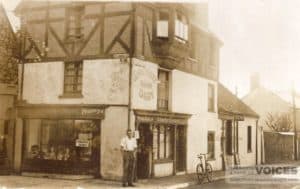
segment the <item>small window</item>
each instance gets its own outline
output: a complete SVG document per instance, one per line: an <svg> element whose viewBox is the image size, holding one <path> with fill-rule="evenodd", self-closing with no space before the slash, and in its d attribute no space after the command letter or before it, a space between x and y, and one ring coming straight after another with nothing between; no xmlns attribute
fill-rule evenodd
<svg viewBox="0 0 300 189"><path fill-rule="evenodd" d="M163 70L159 70L158 75L159 84L158 85L158 109L163 110L168 110L169 96L169 72Z"/></svg>
<svg viewBox="0 0 300 189"><path fill-rule="evenodd" d="M80 6L75 6L77 7L72 7L67 9L66 14L66 40L72 40L81 39L83 36L83 32L82 19L84 12L84 7Z"/></svg>
<svg viewBox="0 0 300 189"><path fill-rule="evenodd" d="M186 41L188 40L188 25L186 16L182 14L177 12L176 14L175 25L175 36L180 39Z"/></svg>
<svg viewBox="0 0 300 189"><path fill-rule="evenodd" d="M161 9L158 14L157 27L157 37L167 38L168 37L169 19L169 13L167 9Z"/></svg>
<svg viewBox="0 0 300 189"><path fill-rule="evenodd" d="M215 133L213 132L208 132L208 153L207 158L210 159L215 159Z"/></svg>
<svg viewBox="0 0 300 189"><path fill-rule="evenodd" d="M82 90L82 78L83 66L83 62L81 61L76 61L74 62L65 62L64 81L64 93L67 94L81 94Z"/></svg>
<svg viewBox="0 0 300 189"><path fill-rule="evenodd" d="M208 84L208 111L210 112L214 112L215 110L215 92L214 85L212 84Z"/></svg>
<svg viewBox="0 0 300 189"><path fill-rule="evenodd" d="M252 152L252 128L253 127L249 126L247 128L247 145L248 153Z"/></svg>

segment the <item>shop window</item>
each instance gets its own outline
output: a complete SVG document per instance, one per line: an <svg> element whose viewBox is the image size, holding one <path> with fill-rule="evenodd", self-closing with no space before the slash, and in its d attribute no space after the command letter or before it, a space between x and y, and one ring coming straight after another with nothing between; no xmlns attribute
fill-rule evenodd
<svg viewBox="0 0 300 189"><path fill-rule="evenodd" d="M158 14L157 27L156 25L157 31L157 37L167 38L168 37L169 19L169 13L167 9L161 9Z"/></svg>
<svg viewBox="0 0 300 189"><path fill-rule="evenodd" d="M82 90L82 78L83 66L83 62L81 61L78 61L74 62L65 62L64 81L64 94L81 94Z"/></svg>
<svg viewBox="0 0 300 189"><path fill-rule="evenodd" d="M208 132L208 153L207 158L210 159L215 159L215 133L213 132Z"/></svg>
<svg viewBox="0 0 300 189"><path fill-rule="evenodd" d="M253 127L249 126L247 128L247 149L248 153L252 152L252 128Z"/></svg>
<svg viewBox="0 0 300 189"><path fill-rule="evenodd" d="M175 36L180 39L186 41L188 40L188 26L187 19L185 15L178 12L176 13L175 26Z"/></svg>
<svg viewBox="0 0 300 189"><path fill-rule="evenodd" d="M214 85L212 84L208 84L208 111L210 112L214 112L215 110L215 92Z"/></svg>
<svg viewBox="0 0 300 189"><path fill-rule="evenodd" d="M47 120L31 119L25 121L25 144L24 146L25 168L26 164L30 164L29 170L37 170L36 166L39 171L43 170L52 171L48 169L53 169L54 172L67 172L71 170L75 172L86 168L85 165L89 165L89 169L93 166L97 167L99 159L94 158L99 156L99 150L95 152L95 149L99 149L100 142L98 138L100 133L98 123L92 120ZM51 166L62 166L60 167L53 167ZM54 164L50 162L58 162Z"/></svg>
<svg viewBox="0 0 300 189"><path fill-rule="evenodd" d="M174 128L171 126L162 125L158 125L153 128L153 152L154 158L155 160L168 159L172 159L173 155L173 150L174 136L173 138L174 132Z"/></svg>
<svg viewBox="0 0 300 189"><path fill-rule="evenodd" d="M158 85L158 109L163 110L168 110L169 96L169 72L163 70L159 70L158 75L159 84Z"/></svg>
<svg viewBox="0 0 300 189"><path fill-rule="evenodd" d="M83 38L83 29L82 22L84 11L84 7L82 6L77 6L73 7L67 8L66 13L66 40L69 41L75 40Z"/></svg>

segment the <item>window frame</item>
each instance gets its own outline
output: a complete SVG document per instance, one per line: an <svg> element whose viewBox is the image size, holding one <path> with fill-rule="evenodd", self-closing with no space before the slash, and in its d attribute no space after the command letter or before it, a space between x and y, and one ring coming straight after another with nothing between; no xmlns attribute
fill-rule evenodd
<svg viewBox="0 0 300 189"><path fill-rule="evenodd" d="M61 97L82 97L83 83L83 65L84 65L82 60L78 60L80 61L68 61L64 62L64 73L63 92L63 96ZM68 69L68 64L74 64L74 75L67 75ZM67 83L67 77L72 78L74 79L73 83ZM67 85L72 85L73 88L72 91L68 91L66 88ZM80 91L77 90L78 86L80 86ZM81 78L80 81L79 83L79 78Z"/></svg>
<svg viewBox="0 0 300 189"><path fill-rule="evenodd" d="M252 126L250 125L248 126L247 127L247 152L250 153L252 152Z"/></svg>
<svg viewBox="0 0 300 189"><path fill-rule="evenodd" d="M208 112L215 112L215 100L216 94L215 85L211 83L208 83L208 99L207 97L208 101ZM212 97L210 97L210 96L210 91L212 95Z"/></svg>
<svg viewBox="0 0 300 189"><path fill-rule="evenodd" d="M160 110L167 111L169 110L170 96L170 72L168 70L162 69L158 69L158 75L157 75L159 83L157 85L157 109ZM165 89L164 93L166 94L164 99L161 99L160 96L160 91L162 84L160 79L160 75L161 73L165 73L166 75L166 80L164 82L165 86L164 90ZM162 101L165 101L162 103L166 104L164 106L162 105L161 104Z"/></svg>
<svg viewBox="0 0 300 189"><path fill-rule="evenodd" d="M171 18L170 11L168 8L160 8L157 13L156 22L156 37L162 39L168 39L169 37L170 21L170 16ZM167 26L166 28L167 32L166 30L166 35L162 35L158 34L161 32L158 32L160 27L163 27L161 26L163 22L168 22L164 24L168 25ZM160 19L161 14L166 14L167 16L167 18L162 19L161 17Z"/></svg>
<svg viewBox="0 0 300 189"><path fill-rule="evenodd" d="M174 27L174 35L175 39L177 39L182 42L185 43L189 41L189 23L188 16L183 12L179 10L175 10ZM177 34L177 27L178 27L180 28L179 33L182 29L182 33ZM177 22L180 25L178 26L177 26ZM183 28L187 27L186 28L186 29ZM184 22L185 19L185 24ZM179 19L180 18L182 19Z"/></svg>
<svg viewBox="0 0 300 189"><path fill-rule="evenodd" d="M156 134L156 137L153 136L153 140L152 149L155 150L157 151L152 154L154 154L153 159L155 162L172 161L173 161L174 157L174 143L175 139L174 138L174 134L175 130L173 126L164 124L160 124L153 126L156 127L156 132L152 135ZM170 137L169 141L171 145L171 147L169 152L167 155L167 146L169 145L167 139L167 132L169 128L170 130ZM163 143L161 143L161 136L163 133ZM165 132L161 133L162 127L164 128L163 131ZM155 146L156 148L153 147Z"/></svg>
<svg viewBox="0 0 300 189"><path fill-rule="evenodd" d="M216 156L215 155L215 142L216 138L215 135L215 131L208 131L207 138L207 153L209 154L210 141L209 140L209 135L212 135L213 139L213 141L211 141L212 145L212 157L208 157L207 155L208 160L215 160Z"/></svg>

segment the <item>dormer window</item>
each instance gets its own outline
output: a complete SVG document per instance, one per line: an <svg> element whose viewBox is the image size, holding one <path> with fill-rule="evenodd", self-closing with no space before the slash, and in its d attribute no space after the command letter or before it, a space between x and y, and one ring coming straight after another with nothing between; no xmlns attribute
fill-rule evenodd
<svg viewBox="0 0 300 189"><path fill-rule="evenodd" d="M84 7L82 6L77 6L73 7L67 8L66 15L66 40L73 40L80 39L83 37L83 33L82 20L84 12Z"/></svg>
<svg viewBox="0 0 300 189"><path fill-rule="evenodd" d="M175 24L175 37L176 37L181 40L187 41L188 39L188 24L186 16L178 12L176 13Z"/></svg>
<svg viewBox="0 0 300 189"><path fill-rule="evenodd" d="M167 9L161 9L158 14L157 25L157 37L166 38L168 37L169 29L169 13Z"/></svg>

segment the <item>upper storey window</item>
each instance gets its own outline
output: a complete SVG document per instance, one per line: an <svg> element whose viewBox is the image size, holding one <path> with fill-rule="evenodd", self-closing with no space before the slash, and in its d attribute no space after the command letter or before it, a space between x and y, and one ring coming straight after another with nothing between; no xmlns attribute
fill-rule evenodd
<svg viewBox="0 0 300 189"><path fill-rule="evenodd" d="M71 7L67 9L66 14L66 40L72 40L81 39L83 36L83 31L82 20L84 12L84 7L82 6L74 6L76 7Z"/></svg>
<svg viewBox="0 0 300 189"><path fill-rule="evenodd" d="M169 13L167 9L161 9L158 14L157 27L157 37L161 37L166 38L170 35L168 35L169 31Z"/></svg>
<svg viewBox="0 0 300 189"><path fill-rule="evenodd" d="M175 25L175 36L180 39L186 41L188 40L188 24L186 16L178 12L176 12Z"/></svg>

